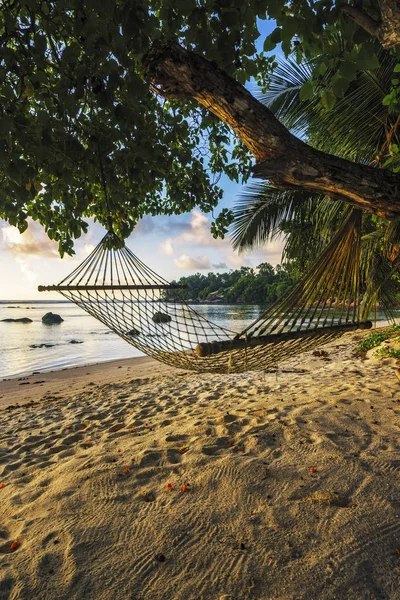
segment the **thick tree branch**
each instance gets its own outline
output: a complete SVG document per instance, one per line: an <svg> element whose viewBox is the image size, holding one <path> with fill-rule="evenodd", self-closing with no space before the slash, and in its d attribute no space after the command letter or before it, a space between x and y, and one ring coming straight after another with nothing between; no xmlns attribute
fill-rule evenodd
<svg viewBox="0 0 400 600"><path fill-rule="evenodd" d="M171 98L193 98L230 126L243 141L256 158L257 164L254 170L257 176L269 180L282 189L297 188L325 194L332 198L344 200L355 206L389 219L400 218L400 177L387 170L373 168L339 158L314 149L294 136L278 121L270 110L258 101L239 83L222 71L213 63L171 42L156 42L144 58L144 66L159 94Z"/></svg>
<svg viewBox="0 0 400 600"><path fill-rule="evenodd" d="M347 15L353 20L361 27L373 36L377 38L380 26L380 23L376 21L371 17L364 11L356 6L348 5L343 5L341 8L341 12Z"/></svg>
<svg viewBox="0 0 400 600"><path fill-rule="evenodd" d="M380 13L381 13L379 22L375 20L362 9L352 5L342 5L341 11L355 21L359 26L378 39L384 48L388 49L400 44L400 0L379 0Z"/></svg>

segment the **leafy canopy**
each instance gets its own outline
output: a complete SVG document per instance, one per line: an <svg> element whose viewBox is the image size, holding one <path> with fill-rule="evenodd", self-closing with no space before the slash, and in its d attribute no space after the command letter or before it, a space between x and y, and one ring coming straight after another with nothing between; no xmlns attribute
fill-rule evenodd
<svg viewBox="0 0 400 600"><path fill-rule="evenodd" d="M379 58L368 34L340 13L336 3L330 0L312 3L294 2L290 5L280 0L138 0L131 2L116 0L23 0L4 0L0 16L0 216L24 231L29 216L43 223L49 237L59 241L60 253L72 253L73 240L87 229L86 218L93 216L106 226L111 214L114 228L124 237L129 235L138 219L145 214L171 214L189 211L196 205L206 213L216 207L223 194L216 181L222 172L237 181L245 181L250 173L251 159L247 151L224 124L193 102L171 102L157 98L151 93L142 69L142 59L153 41L161 38L172 39L215 62L230 75L244 83L253 78L265 89L275 60L256 48L260 19L274 18L278 27L264 41L264 51L271 51L280 41L285 54L295 47L298 62L306 55L325 53L326 58L302 91L302 98L310 97L312 88L325 69L337 69L338 82L332 91L321 90L321 100L326 109L330 109L363 64L372 69L379 67ZM225 210L213 229L215 236L225 232L229 219ZM342 31L345 48L331 42L334 30ZM397 106L396 84L385 99L390 107Z"/></svg>
<svg viewBox="0 0 400 600"><path fill-rule="evenodd" d="M289 265L278 265L274 268L269 262L258 265L257 270L247 267L223 273L217 273L211 272L206 275L198 273L185 277L180 278L176 283L180 285L187 285L187 290L179 291L179 297L187 301L208 301L220 303L271 304L284 294L298 278L299 274Z"/></svg>

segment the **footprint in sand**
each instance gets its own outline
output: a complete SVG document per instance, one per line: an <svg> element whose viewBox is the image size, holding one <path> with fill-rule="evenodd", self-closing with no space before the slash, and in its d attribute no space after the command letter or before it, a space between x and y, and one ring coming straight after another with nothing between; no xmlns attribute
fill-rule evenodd
<svg viewBox="0 0 400 600"><path fill-rule="evenodd" d="M162 453L158 451L144 451L139 461L139 465L142 466L157 466L161 464Z"/></svg>

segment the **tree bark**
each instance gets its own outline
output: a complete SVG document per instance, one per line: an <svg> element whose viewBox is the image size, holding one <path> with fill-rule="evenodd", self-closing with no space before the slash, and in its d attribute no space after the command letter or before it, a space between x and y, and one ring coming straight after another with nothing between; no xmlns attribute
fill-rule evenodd
<svg viewBox="0 0 400 600"><path fill-rule="evenodd" d="M376 21L371 17L361 8L351 5L346 4L341 7L341 11L346 14L370 34L378 39L384 48L389 49L400 44L400 0L378 0L380 11L380 20Z"/></svg>
<svg viewBox="0 0 400 600"><path fill-rule="evenodd" d="M232 128L256 158L255 176L269 180L279 187L286 189L301 189L325 194L333 199L343 200L357 207L391 220L400 217L400 177L387 170L373 168L342 159L315 149L291 134L275 117L271 111L257 100L240 84L208 60L171 42L156 42L143 59L144 67L153 84L152 89L159 95L169 98L193 98Z"/></svg>
<svg viewBox="0 0 400 600"><path fill-rule="evenodd" d="M400 43L400 0L379 0L381 15L381 25L379 30L378 37L383 47L388 48L394 47Z"/></svg>

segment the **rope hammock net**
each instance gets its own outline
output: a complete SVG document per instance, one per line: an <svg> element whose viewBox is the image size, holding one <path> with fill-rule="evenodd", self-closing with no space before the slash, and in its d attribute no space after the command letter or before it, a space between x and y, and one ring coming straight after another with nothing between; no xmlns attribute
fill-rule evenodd
<svg viewBox="0 0 400 600"><path fill-rule="evenodd" d="M38 291L57 291L96 318L140 351L166 364L199 372L237 373L274 367L282 361L332 340L349 330L372 327L360 300L360 283L359 270L361 231L361 211L353 210L341 228L306 275L283 297L270 307L244 331L237 333L209 321L180 298L180 290L186 286L172 285L154 272L130 251L110 230L84 262L56 286L40 286Z"/></svg>

